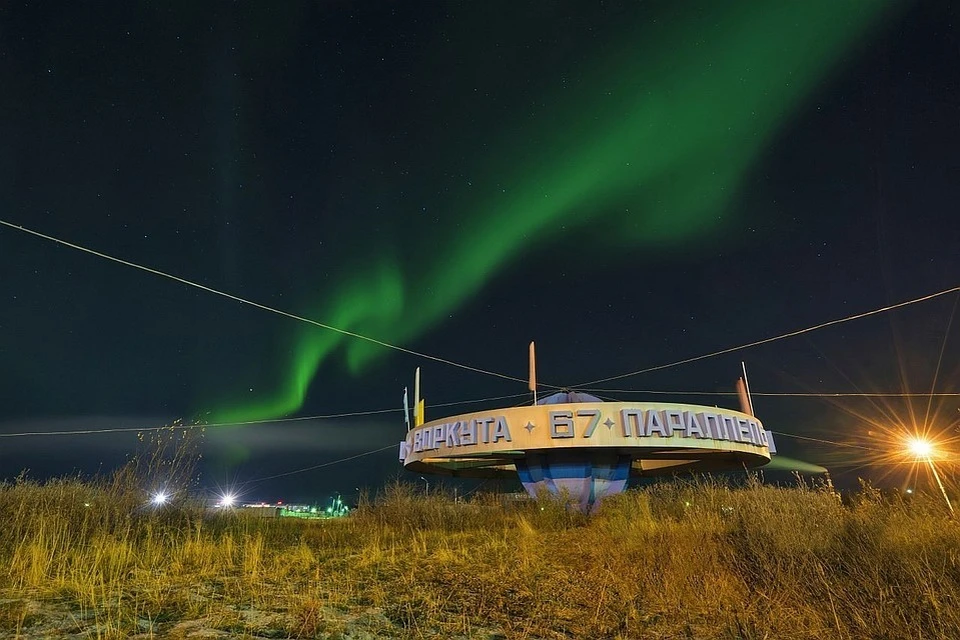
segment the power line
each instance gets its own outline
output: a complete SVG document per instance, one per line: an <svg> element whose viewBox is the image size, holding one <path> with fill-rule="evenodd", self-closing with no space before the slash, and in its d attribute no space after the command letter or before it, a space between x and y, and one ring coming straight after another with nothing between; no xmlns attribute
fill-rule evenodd
<svg viewBox="0 0 960 640"><path fill-rule="evenodd" d="M498 396L472 400L441 403L431 405L427 405L427 408L433 407L434 408L453 406L456 406L466 404L488 402L517 398L523 396L530 396L529 392Z"/></svg>
<svg viewBox="0 0 960 640"><path fill-rule="evenodd" d="M317 321L256 302L149 267L120 258L70 242L0 219L0 224L19 231L86 253L114 262L159 276L263 310L309 324L350 337L366 341L387 348L462 369L525 384L527 380L463 364L409 349L374 338Z"/></svg>
<svg viewBox="0 0 960 640"><path fill-rule="evenodd" d="M776 397L808 397L821 398L844 397L878 397L905 398L960 397L960 392L933 392L927 393L921 392L917 393L903 392L761 392L751 391L751 396ZM614 393L637 394L666 395L709 396L737 396L737 391L686 391L652 390L606 389L588 389L583 390L588 393Z"/></svg>
<svg viewBox="0 0 960 640"><path fill-rule="evenodd" d="M399 446L394 444L333 461L332 461L298 469L282 473L263 477L243 482L238 486L242 486L323 468L378 453ZM771 432L776 435L811 441L838 446L850 447L865 450L872 452L877 452L879 450L863 446L847 443L838 442L817 438L796 435L777 431Z"/></svg>
<svg viewBox="0 0 960 640"><path fill-rule="evenodd" d="M810 441L837 446L855 448L868 451L875 453L881 453L878 449L855 444L839 442L807 436L803 436L777 431L770 431L775 435L793 438L800 440Z"/></svg>
<svg viewBox="0 0 960 640"><path fill-rule="evenodd" d="M243 482L240 486L314 470L371 455L393 448L398 445L391 444L383 447L362 453L340 459L291 471L255 479ZM836 446L860 449L874 453L880 453L880 450L865 446L828 440L814 437L804 436L777 431L771 431L775 435Z"/></svg>
<svg viewBox="0 0 960 640"><path fill-rule="evenodd" d="M818 438L803 436L777 431L771 431L772 434L803 440L812 441L839 446L843 446L867 450L874 452L878 451L868 447L852 444L836 442ZM702 395L736 395L736 393L729 394L726 392L708 392ZM658 391L652 393L671 393L673 392ZM695 394L698 392L686 392L690 394ZM599 391L609 391L607 390L596 390ZM623 390L614 390L618 392ZM616 399L610 398L612 400L616 401Z"/></svg>
<svg viewBox="0 0 960 640"><path fill-rule="evenodd" d="M292 422L310 420L319 420L380 414L403 411L399 409L385 409L334 414L248 421L211 423L175 424L146 427L129 427L94 429L0 433L0 438L36 436L86 435L116 433L140 432L148 432L168 430L189 430L220 427Z"/></svg>
<svg viewBox="0 0 960 640"><path fill-rule="evenodd" d="M670 363L655 366L627 373L582 383L574 386L581 387L601 383L674 367L745 349L811 332L816 330L889 311L952 293L960 291L960 285L945 290L902 302L838 319L825 322L806 328L759 340Z"/></svg>
<svg viewBox="0 0 960 640"><path fill-rule="evenodd" d="M375 454L399 446L396 444L391 444L383 447L362 453L336 460L290 471L246 481L239 484L242 486L314 470L338 464L344 462ZM455 402L441 403L431 406L438 407L450 406L491 401L514 398L527 395L526 393L501 396L472 400ZM382 410L379 412L386 412L401 411L401 409L393 409L389 410Z"/></svg>
<svg viewBox="0 0 960 640"><path fill-rule="evenodd" d="M242 482L237 486L242 486L305 472L338 464L344 462L375 454L393 448L398 447L398 444L391 444L380 448L332 461L269 476L262 477Z"/></svg>
<svg viewBox="0 0 960 640"><path fill-rule="evenodd" d="M403 409L398 407L389 409L382 409L331 414L245 421L207 423L183 424L174 423L169 425L145 427L129 427L94 429L0 433L0 438L39 436L85 435L135 432L139 433L168 430L188 430L234 426L242 426L286 423L313 420L325 420L393 413L401 413ZM529 395L526 393L434 404L434 408L480 403L513 398Z"/></svg>

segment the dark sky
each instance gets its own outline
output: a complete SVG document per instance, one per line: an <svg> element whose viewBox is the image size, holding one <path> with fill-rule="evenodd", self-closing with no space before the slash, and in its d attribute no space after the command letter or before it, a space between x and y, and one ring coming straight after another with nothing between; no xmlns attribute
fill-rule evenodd
<svg viewBox="0 0 960 640"><path fill-rule="evenodd" d="M0 4L0 219L275 307L420 352L523 379L528 341L537 340L540 382L569 386L692 357L954 287L960 280L960 44L957 7L948 2L840 3L825 1L761 7L753 3L513 2L108 3ZM524 393L524 385L369 345L0 226L0 433L156 426L178 419L227 422L396 408L416 366L422 366L429 418L444 415L439 403ZM729 391L745 359L754 390L764 392L928 392L935 388L958 392L960 337L948 335L956 294L896 311L715 358L600 385L607 390ZM397 414L205 430L204 484L247 481L361 453L399 441L405 430ZM879 446L878 426L932 417L937 432L957 424L958 399L902 400L757 397L757 414L772 430ZM0 477L28 468L35 477L113 468L138 447L135 433L0 439ZM255 497L300 499L377 484L400 472L393 449L350 462L249 486ZM787 455L826 464L842 478L884 477L891 469L864 463L861 451L780 438ZM703 396L683 400L733 405L734 398ZM604 397L650 399L662 397L610 391Z"/></svg>

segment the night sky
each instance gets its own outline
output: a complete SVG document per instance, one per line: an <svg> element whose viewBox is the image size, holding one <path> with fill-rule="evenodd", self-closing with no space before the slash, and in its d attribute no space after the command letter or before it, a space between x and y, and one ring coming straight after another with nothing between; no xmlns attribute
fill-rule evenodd
<svg viewBox="0 0 960 640"><path fill-rule="evenodd" d="M525 379L528 341L536 340L540 383L569 386L690 358L960 285L960 36L960 8L947 2L530 2L36 3L0 4L0 219L270 306L429 355ZM174 421L236 422L399 408L403 389L421 365L428 417L524 402L525 384L468 371L337 334L0 226L0 433L160 426ZM659 400L672 397L626 391L731 391L745 359L754 392L960 392L957 293L898 310L698 362L596 385L605 398ZM405 432L400 410L390 414L205 429L202 485L244 482L356 455L398 442ZM960 398L903 399L756 397L756 411L769 430L878 447L884 426L928 422L932 431L956 431ZM0 477L13 478L26 467L35 478L112 469L140 447L135 433L0 438ZM306 499L378 485L402 472L392 449L342 464L248 485L251 498ZM889 465L866 465L863 450L778 437L781 452L825 465L848 485L861 476L892 482ZM436 404L515 394L514 399L442 408ZM735 397L705 396L677 400L736 406Z"/></svg>

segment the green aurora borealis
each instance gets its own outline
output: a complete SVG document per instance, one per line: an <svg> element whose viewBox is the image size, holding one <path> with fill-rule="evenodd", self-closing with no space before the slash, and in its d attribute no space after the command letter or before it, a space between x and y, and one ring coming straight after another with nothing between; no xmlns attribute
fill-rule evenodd
<svg viewBox="0 0 960 640"><path fill-rule="evenodd" d="M518 108L515 121L485 123L488 147L468 150L473 168L469 185L444 197L444 206L457 210L439 223L402 230L393 246L381 246L379 236L363 249L370 262L311 301L305 314L328 324L403 346L422 335L482 288L493 275L519 259L524 248L590 230L625 248L662 247L719 230L743 178L756 164L779 130L802 108L809 93L844 62L844 56L879 22L889 3L819 1L788 3L712 3L706 9L645 24L623 24L620 36L597 51L586 53L577 67L563 70L568 78L565 89L544 89L535 112ZM226 402L208 417L219 422L267 419L293 414L301 408L318 368L340 350L353 374L387 352L378 346L306 325L297 334L288 371L271 392L240 402ZM420 179L430 181L431 166L426 166Z"/></svg>

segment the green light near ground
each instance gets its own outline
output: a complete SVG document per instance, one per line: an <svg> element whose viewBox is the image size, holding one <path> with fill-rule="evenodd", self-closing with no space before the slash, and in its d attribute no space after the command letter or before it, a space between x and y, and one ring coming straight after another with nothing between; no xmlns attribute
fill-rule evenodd
<svg viewBox="0 0 960 640"><path fill-rule="evenodd" d="M732 214L727 210L748 171L754 167L779 131L803 106L811 91L834 71L843 55L875 25L892 3L822 0L758 5L745 1L718 3L661 22L625 25L620 41L605 43L603 51L590 54L563 92L544 91L535 116L520 108L512 119L488 121L488 147L468 150L474 157L470 185L443 198L453 213L399 232L392 245L360 244L356 250L374 257L375 266L355 273L318 300L309 315L329 324L397 344L408 344L439 324L497 274L530 250L603 228L607 251L589 260L625 263L634 252L662 252L728 227ZM295 327L298 335L286 372L272 391L252 399L227 404L213 415L215 421L259 420L288 415L301 408L317 371L334 353L343 352L349 371L355 374L388 351L375 345L313 327ZM442 172L443 156L422 173ZM571 253L571 260L587 260L579 251ZM453 158L464 150L444 149Z"/></svg>
<svg viewBox="0 0 960 640"><path fill-rule="evenodd" d="M827 469L819 465L796 459L783 456L778 454L772 458L770 463L763 468L769 470L790 471L794 471L802 473L817 474L825 473Z"/></svg>
<svg viewBox="0 0 960 640"><path fill-rule="evenodd" d="M349 515L351 511L348 505L342 502L342 498L338 497L332 498L328 506L322 507L315 505L287 505L276 508L276 516L284 518L311 519L319 519L340 518Z"/></svg>

